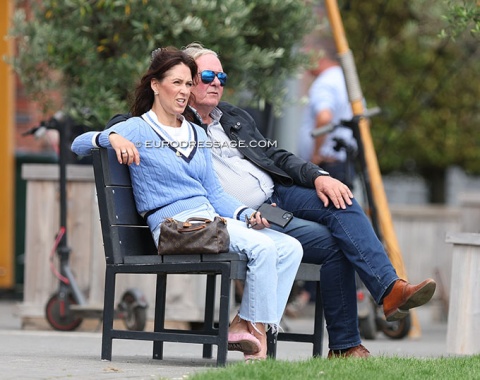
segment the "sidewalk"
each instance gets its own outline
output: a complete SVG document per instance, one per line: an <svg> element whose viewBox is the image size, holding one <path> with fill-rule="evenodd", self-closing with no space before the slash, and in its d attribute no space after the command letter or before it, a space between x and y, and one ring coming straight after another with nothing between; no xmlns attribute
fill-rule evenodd
<svg viewBox="0 0 480 380"><path fill-rule="evenodd" d="M0 301L0 378L5 379L147 379L183 379L188 375L215 367L215 359L201 359L202 349L201 345L173 343L165 343L164 360L152 360L152 342L113 340L113 353L111 362L100 360L101 340L101 332L67 332L22 330L20 320L15 314L18 301ZM429 306L417 309L417 313L421 327L421 338L415 339L391 340L380 333L376 340L367 340L363 342L373 355L420 357L437 357L446 356L446 323L432 322ZM304 343L278 342L277 359L284 360L305 360L312 356L312 345ZM311 327L311 318L300 318L287 321L287 326L293 331L309 331ZM240 352L229 352L228 363L241 361L243 357ZM328 350L328 344L325 339L323 353L324 358Z"/></svg>

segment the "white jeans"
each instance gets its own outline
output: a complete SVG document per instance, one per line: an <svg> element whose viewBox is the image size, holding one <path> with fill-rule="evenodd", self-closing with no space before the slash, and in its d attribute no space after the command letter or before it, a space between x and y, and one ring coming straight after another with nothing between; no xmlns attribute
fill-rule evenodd
<svg viewBox="0 0 480 380"><path fill-rule="evenodd" d="M280 323L295 277L303 255L302 245L295 239L282 233L269 229L256 230L247 228L246 223L226 217L228 230L230 237L230 251L246 254L248 259L246 279L239 314L241 318L251 322L264 323L276 326ZM198 208L186 211L174 216L177 220L183 221L193 216L208 218L212 220L217 214L208 203ZM158 242L160 231L159 225L152 233L156 242Z"/></svg>

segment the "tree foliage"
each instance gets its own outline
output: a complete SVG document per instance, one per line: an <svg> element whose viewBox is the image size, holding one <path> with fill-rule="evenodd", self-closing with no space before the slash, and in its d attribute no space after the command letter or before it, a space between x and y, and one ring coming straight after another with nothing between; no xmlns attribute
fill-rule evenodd
<svg viewBox="0 0 480 380"><path fill-rule="evenodd" d="M480 39L480 3L476 0L465 0L461 1L455 0L447 0L447 10L444 17L447 23L446 27L441 32L441 37L450 37L455 40L456 37L465 33L470 33L476 40Z"/></svg>
<svg viewBox="0 0 480 380"><path fill-rule="evenodd" d="M446 3L433 0L402 1L398 0L374 0L367 2L350 2L350 10L342 12L346 31L356 61L363 92L370 104L378 105L383 111L382 115L375 118L372 123L372 132L382 172L398 171L419 173L426 179L430 187L431 202L444 202L444 182L446 169L452 165L457 165L473 173L480 173L480 135L478 131L480 115L480 88L478 84L480 71L479 42L472 33L456 34L455 40L440 38L439 34L446 26L443 16L447 13Z"/></svg>
<svg viewBox="0 0 480 380"><path fill-rule="evenodd" d="M49 89L60 91L66 111L90 115L91 124L102 125L114 113L128 110L128 98L135 84L148 65L151 51L160 46L182 47L195 40L219 53L229 78L224 97L234 101L247 91L250 102L258 104L267 101L279 108L283 98L284 80L307 59L297 51L296 46L313 25L313 14L305 0L64 0L18 1L10 35L17 40L18 53L13 60L14 67L29 93L49 110ZM26 3L31 7L31 18L24 10Z"/></svg>

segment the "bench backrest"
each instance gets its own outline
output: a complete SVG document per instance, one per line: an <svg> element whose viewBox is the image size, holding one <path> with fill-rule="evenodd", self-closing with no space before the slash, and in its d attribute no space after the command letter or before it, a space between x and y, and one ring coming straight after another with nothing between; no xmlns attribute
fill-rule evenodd
<svg viewBox="0 0 480 380"><path fill-rule="evenodd" d="M92 149L94 172L104 246L107 264L115 264L124 263L125 256L157 255L157 250L150 231L143 218L138 214L135 204L128 166L119 164L114 149Z"/></svg>

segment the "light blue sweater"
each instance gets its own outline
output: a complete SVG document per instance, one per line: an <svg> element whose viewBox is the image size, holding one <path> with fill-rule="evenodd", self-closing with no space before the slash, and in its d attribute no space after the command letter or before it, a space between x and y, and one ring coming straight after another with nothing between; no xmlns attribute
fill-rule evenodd
<svg viewBox="0 0 480 380"><path fill-rule="evenodd" d="M73 141L71 150L78 155L91 155L91 149L96 147L111 148L108 136L114 132L135 143L140 155L140 165L133 164L129 167L137 210L141 215L156 210L148 216L147 222L152 232L166 217L171 217L183 211L195 208L209 202L220 216L244 220L246 215L251 215L255 210L248 208L226 193L221 186L213 169L208 138L206 134L199 126L192 124L194 132L194 139L198 144L188 158L178 156L175 150L162 144L163 139L140 117L133 117L102 132L88 132L79 136Z"/></svg>

